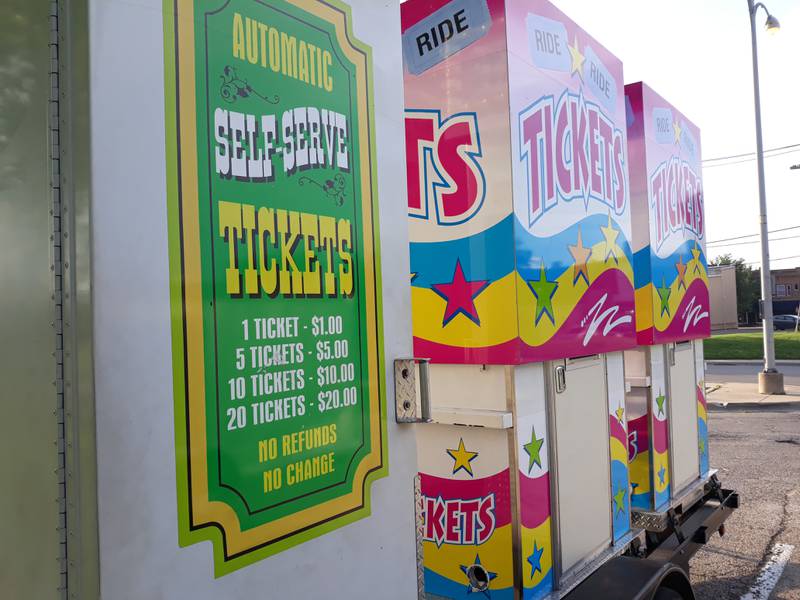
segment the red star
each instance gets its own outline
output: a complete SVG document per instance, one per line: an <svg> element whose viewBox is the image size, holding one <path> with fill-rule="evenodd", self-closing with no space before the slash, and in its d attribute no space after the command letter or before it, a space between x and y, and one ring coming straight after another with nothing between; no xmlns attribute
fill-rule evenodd
<svg viewBox="0 0 800 600"><path fill-rule="evenodd" d="M447 301L442 324L444 327L459 313L467 317L475 323L480 326L479 316L473 300L483 291L488 284L488 280L476 281L466 281L459 259L457 260L452 281L449 283L433 284L431 289Z"/></svg>

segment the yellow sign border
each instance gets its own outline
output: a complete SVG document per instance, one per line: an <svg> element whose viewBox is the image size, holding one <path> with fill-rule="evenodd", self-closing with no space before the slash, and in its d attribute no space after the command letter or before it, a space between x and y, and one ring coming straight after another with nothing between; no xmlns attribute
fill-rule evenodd
<svg viewBox="0 0 800 600"><path fill-rule="evenodd" d="M187 449L185 470L188 481L181 482L180 466L177 485L188 484L187 505L179 507L179 512L188 509L188 516L181 514L181 545L188 545L203 539L215 541L215 574L219 576L369 514L369 482L386 474L386 442L379 256L376 195L372 185L375 174L373 134L372 63L369 49L352 37L349 7L338 2L319 0L284 0L289 4L334 25L337 41L342 51L356 68L356 104L360 117L357 126L360 154L363 259L365 274L365 305L367 329L376 333L367 339L370 434L370 451L357 466L350 493L243 532L234 509L221 501L209 501L206 434L205 372L203 356L204 333L203 329L198 196L196 99L194 30L195 14L193 0L165 0L165 48L172 51L174 63L166 55L167 109L178 110L174 121L168 117L166 125L175 124L179 133L175 165L180 174L180 178L168 177L177 189L178 211L169 211L180 232L171 231L171 246L174 251L174 234L179 234L179 257L182 261L180 311L174 310L176 292L173 284L173 341L182 341L184 356L175 360L175 374L184 373L183 382L175 382L176 402L185 402L185 414L176 413L176 445L178 463L183 459L179 443L185 439ZM222 535L192 535L210 527L217 527ZM174 88L175 96L170 106L169 89ZM176 312L182 312L181 323L176 325ZM169 11L173 12L174 22L168 22ZM167 140L167 150L175 146Z"/></svg>

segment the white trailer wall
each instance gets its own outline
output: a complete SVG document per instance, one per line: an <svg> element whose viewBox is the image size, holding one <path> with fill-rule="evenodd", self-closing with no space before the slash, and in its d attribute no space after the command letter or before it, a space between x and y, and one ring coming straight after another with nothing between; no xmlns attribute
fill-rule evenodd
<svg viewBox="0 0 800 600"><path fill-rule="evenodd" d="M163 27L162 0L93 0L90 5L93 281L101 596L110 600L138 599L307 598L319 596L357 598L413 598L416 594L413 488L416 460L412 430L394 425L392 358L411 355L410 316L403 139L403 103L398 3L363 0L351 2L354 35L372 48L374 63L375 134L380 211L383 301L389 452L389 476L372 483L371 516L215 580L211 544L203 543L180 549L178 545L167 225Z"/></svg>

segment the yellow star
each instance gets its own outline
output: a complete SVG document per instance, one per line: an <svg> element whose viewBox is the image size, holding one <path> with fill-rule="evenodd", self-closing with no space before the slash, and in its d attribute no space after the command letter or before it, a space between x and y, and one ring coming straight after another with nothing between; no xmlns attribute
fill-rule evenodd
<svg viewBox="0 0 800 600"><path fill-rule="evenodd" d="M612 223L610 212L608 213L608 225L600 228L604 238L605 246L604 261L607 261L609 257L613 257L616 263L618 263L618 257L617 253L618 247L616 243L616 239L619 234L619 230L615 229Z"/></svg>
<svg viewBox="0 0 800 600"><path fill-rule="evenodd" d="M624 407L620 406L615 412L616 415L618 420L621 425L624 425L623 416L624 418Z"/></svg>
<svg viewBox="0 0 800 600"><path fill-rule="evenodd" d="M581 232L579 227L578 232L576 245L568 245L569 251L575 262L573 269L573 285L575 285L580 277L584 278L588 286L589 282L589 276L587 263L588 259L592 252L590 248L583 246Z"/></svg>
<svg viewBox="0 0 800 600"><path fill-rule="evenodd" d="M472 478L473 474L470 462L478 456L478 452L472 452L465 449L463 438L460 438L458 448L456 449L447 449L447 454L455 460L452 473L455 474L461 469L465 470Z"/></svg>
<svg viewBox="0 0 800 600"><path fill-rule="evenodd" d="M583 79L583 66L585 61L585 57L581 52L578 45L577 36L574 39L574 46L568 45L568 49L571 56L572 63L571 64L571 75L573 75L577 72L582 81Z"/></svg>
<svg viewBox="0 0 800 600"><path fill-rule="evenodd" d="M681 132L682 134L682 129L678 121L677 120L673 122L674 137L674 141L676 144L680 142Z"/></svg>
<svg viewBox="0 0 800 600"><path fill-rule="evenodd" d="M701 250L697 247L697 242L695 239L695 245L691 252L693 256L692 260L695 264L693 272L698 274L700 271L700 265L702 264L700 260Z"/></svg>

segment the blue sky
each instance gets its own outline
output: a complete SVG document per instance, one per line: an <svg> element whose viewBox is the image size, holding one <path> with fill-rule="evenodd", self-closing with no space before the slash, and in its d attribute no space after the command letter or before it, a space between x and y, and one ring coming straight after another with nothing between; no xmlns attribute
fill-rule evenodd
<svg viewBox="0 0 800 600"><path fill-rule="evenodd" d="M747 3L743 0L554 0L555 4L623 61L626 82L645 81L701 127L703 159L755 152L755 142L750 35ZM800 4L795 0L769 0L764 3L782 24L778 35L767 35L763 28L765 13L760 10L757 19L764 147L768 149L800 143ZM752 160L727 166L703 167L708 241L714 241L758 232L758 197L756 162ZM800 151L765 159L769 230L800 226L800 170L790 171L789 166L800 163ZM799 236L769 244L773 269L800 266L800 258L780 261L776 258L800 255L800 229L772 234L770 238ZM709 245L708 252L710 259L727 251L752 263L761 260L758 243L731 246ZM754 237L739 241L758 240Z"/></svg>

